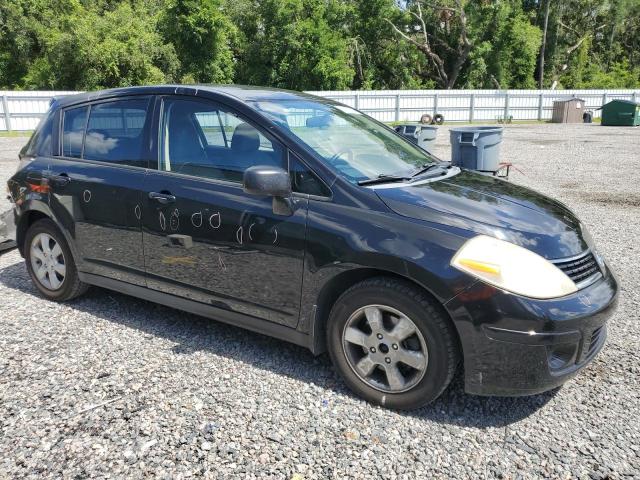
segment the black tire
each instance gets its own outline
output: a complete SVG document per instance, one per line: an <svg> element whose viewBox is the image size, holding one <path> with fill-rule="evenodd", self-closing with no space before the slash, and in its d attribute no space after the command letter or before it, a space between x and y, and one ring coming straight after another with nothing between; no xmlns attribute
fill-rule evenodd
<svg viewBox="0 0 640 480"><path fill-rule="evenodd" d="M433 117L429 114L423 114L420 119L420 123L429 125L433 123Z"/></svg>
<svg viewBox="0 0 640 480"><path fill-rule="evenodd" d="M370 402L394 409L411 410L425 405L437 399L450 383L455 374L459 360L459 353L456 333L440 304L428 294L408 282L386 277L377 277L357 283L338 298L329 315L327 333L327 343L330 356L334 365L350 389ZM354 313L365 306L381 304L390 307L400 312L409 318L422 335L422 340L426 343L427 355L426 371L418 382L409 389L399 393L380 391L359 377L350 363L343 342L343 336L347 323Z"/></svg>
<svg viewBox="0 0 640 480"><path fill-rule="evenodd" d="M59 230L54 222L49 219L40 219L30 226L26 233L23 249L25 257L28 272L34 284L46 299L58 302L64 302L75 298L85 293L88 289L88 285L80 281L74 259L69 247L64 236ZM48 235L54 239L62 250L66 271L61 285L55 289L49 289L38 280L32 264L32 253L31 246L34 238L43 233Z"/></svg>
<svg viewBox="0 0 640 480"><path fill-rule="evenodd" d="M444 122L444 116L441 114L435 114L433 118L433 123L437 125L442 125Z"/></svg>

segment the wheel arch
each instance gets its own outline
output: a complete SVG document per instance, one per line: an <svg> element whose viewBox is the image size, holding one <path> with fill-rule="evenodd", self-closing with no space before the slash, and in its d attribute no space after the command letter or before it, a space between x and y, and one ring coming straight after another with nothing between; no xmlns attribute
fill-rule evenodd
<svg viewBox="0 0 640 480"><path fill-rule="evenodd" d="M329 315L334 304L343 293L355 284L374 277L383 277L392 278L408 284L418 289L430 297L440 309L455 333L456 342L459 350L462 354L462 346L456 325L444 305L430 289L408 277L391 271L367 267L363 267L345 271L333 277L323 285L316 299L312 329L313 337L311 348L312 352L317 355L327 350L326 331Z"/></svg>
<svg viewBox="0 0 640 480"><path fill-rule="evenodd" d="M43 219L51 219L54 223L65 239L77 265L80 258L72 235L49 209L46 203L31 201L24 205L22 211L20 212L16 226L16 241L19 252L24 258L24 242L28 229L37 221Z"/></svg>
<svg viewBox="0 0 640 480"><path fill-rule="evenodd" d="M36 221L43 219L51 219L51 216L48 215L40 210L34 210L36 209L23 212L20 216L19 222L16 226L16 241L19 252L24 257L25 253L24 250L24 241L28 230Z"/></svg>

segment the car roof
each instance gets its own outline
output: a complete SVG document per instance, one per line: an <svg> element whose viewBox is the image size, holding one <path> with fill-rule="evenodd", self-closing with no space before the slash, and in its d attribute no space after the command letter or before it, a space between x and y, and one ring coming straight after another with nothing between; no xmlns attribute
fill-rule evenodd
<svg viewBox="0 0 640 480"><path fill-rule="evenodd" d="M335 104L333 101L301 92L274 88L239 85L207 85L162 85L126 87L81 93L55 98L54 103L59 107L64 107L78 103L122 96L141 94L155 95L168 94L184 94L197 96L204 93L220 94L228 97L232 97L243 102L263 100L311 100L322 103Z"/></svg>

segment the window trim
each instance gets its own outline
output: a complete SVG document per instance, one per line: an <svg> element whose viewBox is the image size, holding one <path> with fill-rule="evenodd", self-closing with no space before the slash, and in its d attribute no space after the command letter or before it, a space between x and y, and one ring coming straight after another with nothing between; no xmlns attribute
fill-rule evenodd
<svg viewBox="0 0 640 480"><path fill-rule="evenodd" d="M52 156L79 161L83 161L82 155L84 151L84 143L90 110L90 104L79 104L62 110L59 120L59 128L58 135L59 139L58 152ZM86 116L83 129L83 136L80 154L80 157L66 156L64 149L64 124L66 113L77 109L86 109Z"/></svg>
<svg viewBox="0 0 640 480"><path fill-rule="evenodd" d="M52 149L52 156L63 160L85 162L89 164L102 165L140 170L150 170L149 165L153 160L153 150L148 144L152 139L152 134L155 110L155 101L156 95L145 93L146 94L126 95L98 100L89 100L75 104L59 109L58 130L56 137L58 144L56 149ZM146 160L147 166L144 167L101 160L84 159L84 149L86 134L92 106L131 99L147 99L147 115L145 122L143 145L148 158ZM81 158L75 157L69 157L64 154L63 138L64 130L64 118L67 111L76 109L78 108L87 108L87 115L84 128L81 154Z"/></svg>
<svg viewBox="0 0 640 480"><path fill-rule="evenodd" d="M316 195L293 191L293 178L292 181L292 195L300 196L305 198L322 201L331 201L333 198L333 191L321 177L316 173L314 169L309 166L300 156L291 150L292 149L287 148L287 172L291 178L291 158L292 156L312 173L315 178L320 181L329 193L329 196Z"/></svg>

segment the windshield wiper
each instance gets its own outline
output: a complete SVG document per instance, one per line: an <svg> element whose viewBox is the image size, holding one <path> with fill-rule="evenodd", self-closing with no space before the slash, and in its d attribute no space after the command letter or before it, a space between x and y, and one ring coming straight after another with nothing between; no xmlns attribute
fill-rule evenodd
<svg viewBox="0 0 640 480"><path fill-rule="evenodd" d="M404 176L388 175L382 174L378 176L379 177L358 181L357 183L362 186L367 185L371 185L385 183L405 181L412 178Z"/></svg>
<svg viewBox="0 0 640 480"><path fill-rule="evenodd" d="M448 162L443 162L441 163L432 163L424 165L418 170L413 174L412 173L411 178L414 178L435 168L448 168L452 165L445 165L443 164Z"/></svg>

